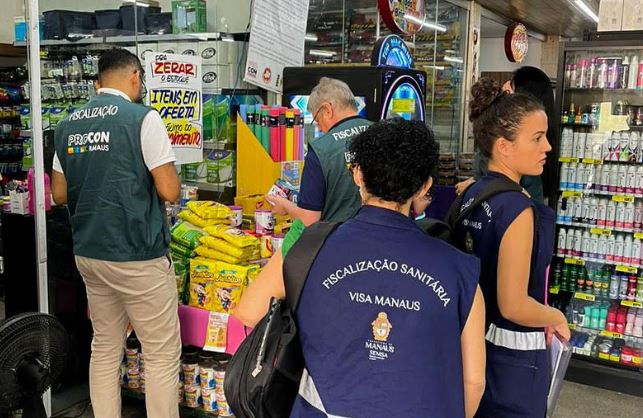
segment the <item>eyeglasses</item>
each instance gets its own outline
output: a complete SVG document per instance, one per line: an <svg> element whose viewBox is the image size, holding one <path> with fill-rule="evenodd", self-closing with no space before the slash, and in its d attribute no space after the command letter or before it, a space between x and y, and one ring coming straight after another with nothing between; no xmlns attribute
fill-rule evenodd
<svg viewBox="0 0 643 418"><path fill-rule="evenodd" d="M317 120L320 113L324 106L328 104L329 105L331 104L327 102L323 103L322 103L315 113L311 123L313 126L317 124Z"/></svg>

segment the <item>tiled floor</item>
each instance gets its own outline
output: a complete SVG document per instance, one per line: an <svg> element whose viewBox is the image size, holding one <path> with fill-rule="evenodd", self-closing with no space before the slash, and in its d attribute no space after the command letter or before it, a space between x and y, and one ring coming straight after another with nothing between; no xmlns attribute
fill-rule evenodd
<svg viewBox="0 0 643 418"><path fill-rule="evenodd" d="M643 398L640 398L569 382L565 382L561 394L554 418L639 418L643 416ZM144 405L141 401L126 400L123 409L123 418L145 418ZM63 416L77 416L82 410L83 404L69 411ZM80 418L94 418L93 414L89 408Z"/></svg>

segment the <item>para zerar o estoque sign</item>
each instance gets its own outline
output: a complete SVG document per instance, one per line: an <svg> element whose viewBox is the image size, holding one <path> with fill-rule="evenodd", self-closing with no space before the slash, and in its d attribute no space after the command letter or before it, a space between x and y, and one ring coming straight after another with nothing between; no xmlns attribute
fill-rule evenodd
<svg viewBox="0 0 643 418"><path fill-rule="evenodd" d="M148 52L145 56L145 79L148 90L147 100L150 106L158 111L164 122L177 159L177 164L183 164L201 162L203 158L202 92L201 68L201 58L194 56L171 54Z"/></svg>

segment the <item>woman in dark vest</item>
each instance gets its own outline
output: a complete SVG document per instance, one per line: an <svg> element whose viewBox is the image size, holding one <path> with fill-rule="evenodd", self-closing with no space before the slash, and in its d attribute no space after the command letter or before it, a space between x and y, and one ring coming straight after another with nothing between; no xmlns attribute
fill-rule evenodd
<svg viewBox="0 0 643 418"><path fill-rule="evenodd" d="M554 227L554 213L550 208L531 199L526 192L506 192L495 195L471 213L458 229L456 233L471 235L474 253L481 259L480 285L485 298L487 330L487 354L486 389L477 416L491 418L528 417L541 418L545 415L550 376L546 344L553 331L568 339L570 335L566 319L562 312L546 304L546 272L553 253ZM531 96L505 93L498 84L488 79L482 79L473 86L470 114L474 127L474 137L478 148L488 160L488 173L465 192L464 203L471 199L491 182L501 180L518 183L526 175L537 176L542 173L547 154L551 149L547 139L548 121L543 106Z"/></svg>
<svg viewBox="0 0 643 418"><path fill-rule="evenodd" d="M344 417L473 417L484 388L484 304L478 284L479 260L423 233L409 216L412 202L426 196L432 183L431 175L437 162L438 148L432 134L422 122L400 120L379 121L353 140L351 146L353 179L359 188L363 206L356 216L343 224L327 239L308 275L296 314L306 367L291 417L339 416ZM234 315L247 325L254 326L265 313L271 297L283 298L285 294L280 266L269 266L245 293Z"/></svg>

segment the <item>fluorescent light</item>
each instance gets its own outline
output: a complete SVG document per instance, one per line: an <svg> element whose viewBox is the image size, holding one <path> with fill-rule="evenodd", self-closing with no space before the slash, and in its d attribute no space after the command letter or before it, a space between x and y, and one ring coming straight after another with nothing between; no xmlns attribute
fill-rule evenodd
<svg viewBox="0 0 643 418"><path fill-rule="evenodd" d="M575 2L576 6L595 22L597 23L599 22L599 18L597 14L582 0L575 0Z"/></svg>
<svg viewBox="0 0 643 418"><path fill-rule="evenodd" d="M142 7L147 8L151 6L147 3L140 2L136 0L124 0L125 5L126 4L130 4L134 3L137 7L138 6Z"/></svg>
<svg viewBox="0 0 643 418"><path fill-rule="evenodd" d="M325 57L329 58L334 56L337 55L336 52L323 50L315 50L311 49L309 53L314 56Z"/></svg>
<svg viewBox="0 0 643 418"><path fill-rule="evenodd" d="M313 42L317 42L318 41L318 37L314 34L308 34L308 32L305 36L305 41Z"/></svg>
<svg viewBox="0 0 643 418"><path fill-rule="evenodd" d="M427 22L418 18L414 16L410 15L406 14L408 15L404 15L404 19L411 22L421 26L436 30L443 33L447 32L447 28L445 26L438 24Z"/></svg>
<svg viewBox="0 0 643 418"><path fill-rule="evenodd" d="M445 68L444 66L428 65L423 65L422 67L426 68L430 68L436 70L442 71L446 69Z"/></svg>
<svg viewBox="0 0 643 418"><path fill-rule="evenodd" d="M445 61L450 62L462 64L463 62L463 58L458 57L446 56L444 57Z"/></svg>
<svg viewBox="0 0 643 418"><path fill-rule="evenodd" d="M222 41L227 42L235 42L234 37L230 35L229 34L222 37Z"/></svg>

